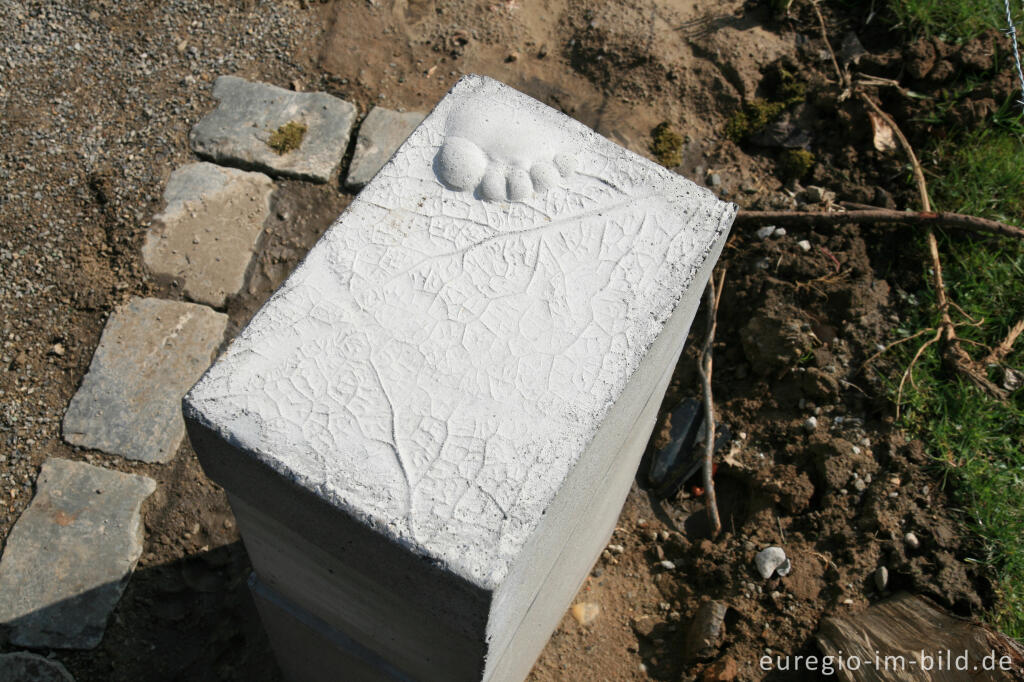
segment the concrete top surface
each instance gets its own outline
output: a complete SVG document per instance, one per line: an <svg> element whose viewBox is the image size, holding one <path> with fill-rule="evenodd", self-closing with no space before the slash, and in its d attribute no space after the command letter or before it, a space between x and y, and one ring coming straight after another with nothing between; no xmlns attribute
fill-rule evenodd
<svg viewBox="0 0 1024 682"><path fill-rule="evenodd" d="M187 412L257 459L397 541L486 589L498 585L717 240L729 230L736 209L684 178L618 146L566 116L492 79L469 75L460 80L363 191L185 399Z"/></svg>

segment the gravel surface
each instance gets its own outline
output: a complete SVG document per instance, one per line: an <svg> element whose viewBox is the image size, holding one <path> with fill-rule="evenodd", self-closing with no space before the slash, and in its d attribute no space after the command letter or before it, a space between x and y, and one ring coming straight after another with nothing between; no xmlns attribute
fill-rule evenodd
<svg viewBox="0 0 1024 682"><path fill-rule="evenodd" d="M160 210L162 189L172 169L193 159L186 144L189 128L213 106L209 88L217 74L231 73L285 85L302 78L300 37L316 32L315 18L296 3L254 2L209 3L199 0L177 0L146 7L108 1L49 3L0 1L0 18L5 29L0 40L0 262L0 535L4 538L31 496L32 483L45 456L70 452L60 439L60 420L77 382L84 373L108 313L134 294L151 294L155 286L140 263L139 245L151 217Z"/></svg>

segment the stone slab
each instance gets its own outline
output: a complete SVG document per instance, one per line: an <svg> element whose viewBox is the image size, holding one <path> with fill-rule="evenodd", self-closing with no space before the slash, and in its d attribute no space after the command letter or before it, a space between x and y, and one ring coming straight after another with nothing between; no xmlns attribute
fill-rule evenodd
<svg viewBox="0 0 1024 682"><path fill-rule="evenodd" d="M13 652L15 653L0 654L0 682L75 682L74 678L60 662L27 652Z"/></svg>
<svg viewBox="0 0 1024 682"><path fill-rule="evenodd" d="M142 552L144 533L140 511L142 503L155 489L155 482L150 478L52 457L42 466L34 499L13 527L0 560L0 623L11 630L10 641L17 646L37 648L88 649L96 647L102 639L108 617L115 606Z"/></svg>
<svg viewBox="0 0 1024 682"><path fill-rule="evenodd" d="M264 83L252 82L233 76L220 76L214 84L213 95L218 101L218 106L195 125L190 134L191 148L199 155L217 163L266 172L272 175L324 182L329 180L346 152L351 128L356 119L356 108L352 104L322 92L305 93L291 91ZM300 146L281 154L270 146L272 134L290 122L306 127Z"/></svg>
<svg viewBox="0 0 1024 682"><path fill-rule="evenodd" d="M175 455L185 432L180 407L181 397L209 365L223 338L228 316L201 305L148 298L135 298L112 314L105 327L88 372L70 403L63 421L63 437L71 444L148 462L165 462Z"/></svg>
<svg viewBox="0 0 1024 682"><path fill-rule="evenodd" d="M709 274L727 235L736 208L674 173L616 146L577 122L493 80L472 75L461 80L388 162L184 401L190 435L207 473L249 506L269 510L288 529L322 552L322 565L334 560L422 609L423 617L488 648L448 680L502 676L507 670L484 669L508 650L528 657L537 631L514 642L556 559L574 531L583 534L580 556L549 601L566 603L588 566L590 547L603 542L605 512L614 520L637 463L617 458L681 346ZM608 475L617 483L592 523L579 510ZM548 623L546 609L535 622Z"/></svg>
<svg viewBox="0 0 1024 682"><path fill-rule="evenodd" d="M270 212L270 198L274 183L265 175L201 162L183 166L172 173L164 193L166 208L154 218L142 248L143 259L149 269L158 279L179 281L185 295L191 299L215 307L223 307L227 298L241 290L247 270Z"/></svg>
<svg viewBox="0 0 1024 682"><path fill-rule="evenodd" d="M381 107L373 107L360 126L352 160L345 181L345 188L356 193L362 189L394 154L399 147L412 132L425 118L425 114L418 112L398 112Z"/></svg>

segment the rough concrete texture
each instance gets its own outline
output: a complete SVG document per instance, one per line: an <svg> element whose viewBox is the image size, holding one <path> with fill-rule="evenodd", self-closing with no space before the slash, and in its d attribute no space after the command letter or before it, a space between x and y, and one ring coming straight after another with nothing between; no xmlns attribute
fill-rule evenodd
<svg viewBox="0 0 1024 682"><path fill-rule="evenodd" d="M187 165L172 172L164 194L166 209L154 218L142 249L143 260L157 278L178 281L185 295L196 301L222 308L227 297L242 289L246 272L269 213L273 182L263 173L246 172L203 162Z"/></svg>
<svg viewBox="0 0 1024 682"><path fill-rule="evenodd" d="M489 78L465 77L412 136L189 395L193 417L224 428L240 444L296 480L482 586L499 583L549 503L717 240L726 233L735 209L689 181L611 143L575 121ZM477 185L500 184L487 178L499 174L511 188L523 166L546 168L558 160L578 169L512 203ZM465 191L445 188L434 173L450 142L488 150L482 175L470 168ZM488 202L474 199L473 190L495 197Z"/></svg>
<svg viewBox="0 0 1024 682"><path fill-rule="evenodd" d="M18 647L91 649L100 644L109 614L114 609L143 549L143 530L140 509L143 502L155 489L155 482L147 477L127 474L69 460L50 458L42 466L34 499L13 528L0 561L0 622L11 629L10 641Z"/></svg>
<svg viewBox="0 0 1024 682"><path fill-rule="evenodd" d="M678 351L736 208L671 172L615 145L577 122L493 80L472 75L461 80L369 184L219 361L185 399L195 449L211 476L248 504L266 508L326 552L419 604L433 617L488 644L488 667L507 651L518 660L537 652L514 641L522 623L543 645L551 610L528 614L548 574L570 533L581 533L581 551L549 602L567 601L604 540L606 516L613 522L636 465L633 453L617 470L615 454L631 437L643 410ZM591 524L577 512L609 474L617 483ZM338 510L332 538L319 534L311 520L324 518L322 509ZM392 568L392 558L402 553L430 559L411 572ZM515 666L486 670L481 656L476 671L456 679L500 678Z"/></svg>
<svg viewBox="0 0 1024 682"><path fill-rule="evenodd" d="M351 104L322 92L306 93L294 92L263 83L251 82L232 76L220 76L214 84L213 96L219 101L217 108L197 123L190 133L191 148L201 156L218 163L267 172L272 175L298 178L320 182L328 181L344 156L357 109ZM271 146L271 135L289 123L306 127L299 147L281 154Z"/></svg>
<svg viewBox="0 0 1024 682"><path fill-rule="evenodd" d="M106 325L86 376L70 403L63 422L64 437L69 443L148 462L164 462L173 457L184 435L184 426L180 410L180 398L209 365L223 337L228 317L201 305L146 298L136 298L112 314Z"/></svg>
<svg viewBox="0 0 1024 682"><path fill-rule="evenodd" d="M365 118L360 127L352 160L350 164L345 183L347 189L355 192L362 189L394 154L399 147L412 132L425 118L425 114L417 112L402 113L379 107L374 107Z"/></svg>
<svg viewBox="0 0 1024 682"><path fill-rule="evenodd" d="M0 682L75 682L73 677L59 661L53 660L28 652L16 652L5 654L0 654Z"/></svg>

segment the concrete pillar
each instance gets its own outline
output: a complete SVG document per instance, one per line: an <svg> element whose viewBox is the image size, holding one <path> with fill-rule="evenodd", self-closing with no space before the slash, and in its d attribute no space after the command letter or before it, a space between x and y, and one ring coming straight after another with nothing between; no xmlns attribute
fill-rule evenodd
<svg viewBox="0 0 1024 682"><path fill-rule="evenodd" d="M257 576L254 593L285 673L302 680L336 680L340 665L367 680L522 681L610 536L711 269L719 256L736 210L706 190L606 140L577 122L491 79L468 75L439 103L183 401L189 435L207 473L227 490Z"/></svg>

